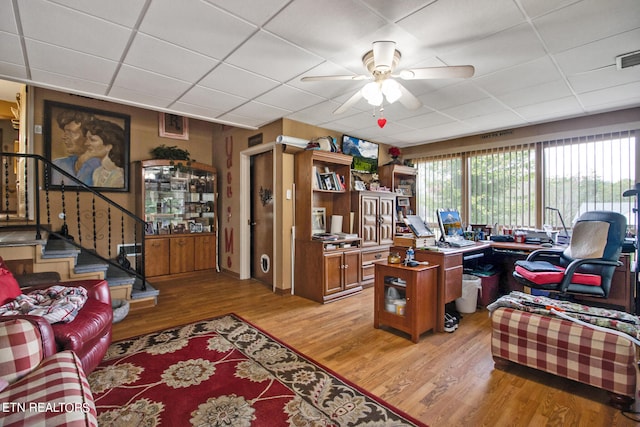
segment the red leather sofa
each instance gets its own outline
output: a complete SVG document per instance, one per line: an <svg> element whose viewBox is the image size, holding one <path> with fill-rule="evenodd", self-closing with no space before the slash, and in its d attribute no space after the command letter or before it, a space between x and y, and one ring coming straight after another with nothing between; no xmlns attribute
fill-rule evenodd
<svg viewBox="0 0 640 427"><path fill-rule="evenodd" d="M84 371L87 375L93 371L105 355L112 339L112 326L113 314L109 289L107 281L99 279L56 282L36 285L16 290L17 284L15 280L0 258L0 291L0 301L3 294L7 297L7 287L12 288L8 295L16 296L21 292L27 293L36 289L43 289L55 285L70 287L81 286L87 290L88 299L78 313L74 320L68 323L61 323L47 324L48 328L39 328L45 342L52 336L55 343L55 351L72 350L80 360ZM23 318L33 321L42 320L28 315L12 315L0 317L0 319Z"/></svg>

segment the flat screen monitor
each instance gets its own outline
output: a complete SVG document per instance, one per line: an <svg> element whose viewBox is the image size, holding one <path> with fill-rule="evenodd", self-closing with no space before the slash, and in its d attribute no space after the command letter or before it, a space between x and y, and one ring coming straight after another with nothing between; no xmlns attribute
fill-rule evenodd
<svg viewBox="0 0 640 427"><path fill-rule="evenodd" d="M442 233L443 237L455 237L459 236L464 237L464 232L460 215L459 211L455 209L437 209L437 216L440 229Z"/></svg>
<svg viewBox="0 0 640 427"><path fill-rule="evenodd" d="M354 158L353 159L351 168L357 171L373 173L377 171L378 159L378 144L351 136L347 135L343 135L342 140L342 153L350 155Z"/></svg>

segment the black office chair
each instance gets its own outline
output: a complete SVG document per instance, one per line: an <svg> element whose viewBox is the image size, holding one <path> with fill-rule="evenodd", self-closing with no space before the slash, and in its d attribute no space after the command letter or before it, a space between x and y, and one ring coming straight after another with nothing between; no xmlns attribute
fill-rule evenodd
<svg viewBox="0 0 640 427"><path fill-rule="evenodd" d="M533 251L525 261L517 261L513 277L520 283L531 288L566 294L584 295L604 298L608 297L615 268L621 264L619 259L626 233L627 222L625 216L617 212L603 211L590 211L581 215L574 226L569 247L563 250L551 248Z"/></svg>

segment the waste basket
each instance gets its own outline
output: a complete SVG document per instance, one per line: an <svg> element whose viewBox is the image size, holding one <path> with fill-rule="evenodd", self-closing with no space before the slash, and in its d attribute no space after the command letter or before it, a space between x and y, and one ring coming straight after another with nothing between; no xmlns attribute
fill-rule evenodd
<svg viewBox="0 0 640 427"><path fill-rule="evenodd" d="M462 289L462 297L455 299L456 310L461 313L475 313L477 306L478 292L481 288L481 280L479 277L467 274L463 274Z"/></svg>

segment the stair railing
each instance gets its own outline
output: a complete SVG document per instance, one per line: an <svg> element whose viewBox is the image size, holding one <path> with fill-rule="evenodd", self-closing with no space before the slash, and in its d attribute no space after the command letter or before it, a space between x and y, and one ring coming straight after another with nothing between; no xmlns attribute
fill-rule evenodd
<svg viewBox="0 0 640 427"><path fill-rule="evenodd" d="M49 238L65 239L69 244L81 250L85 250L106 263L140 280L142 284L142 290L146 290L145 273L145 221L93 188L87 185L40 155L2 152L0 156L1 171L0 188L0 229L23 230L35 229L35 240L41 240L43 233L47 233ZM63 222L60 230L52 230L52 210L58 207L58 199L61 206L57 217ZM54 190L50 183L52 170L62 175L61 185ZM133 253L135 262L127 260ZM11 186L13 180L16 186Z"/></svg>

